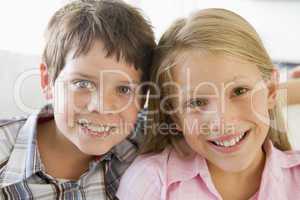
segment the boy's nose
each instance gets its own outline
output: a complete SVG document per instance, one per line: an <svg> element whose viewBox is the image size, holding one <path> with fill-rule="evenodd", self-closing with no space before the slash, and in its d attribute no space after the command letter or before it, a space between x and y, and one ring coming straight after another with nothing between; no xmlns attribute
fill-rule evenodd
<svg viewBox="0 0 300 200"><path fill-rule="evenodd" d="M90 102L88 103L87 108L89 112L96 112L106 114L113 113L115 109L114 102L113 98L105 97L107 95L100 96L95 92L91 94Z"/></svg>

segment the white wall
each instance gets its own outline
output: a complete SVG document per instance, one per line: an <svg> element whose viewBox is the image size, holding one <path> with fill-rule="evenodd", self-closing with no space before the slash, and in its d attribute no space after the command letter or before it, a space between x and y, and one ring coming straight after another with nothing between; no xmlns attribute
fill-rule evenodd
<svg viewBox="0 0 300 200"><path fill-rule="evenodd" d="M149 17L153 24L158 37L165 31L172 21L178 17L185 16L194 11L200 9L214 7L221 8L225 8L236 12L247 19L257 30L261 37L271 56L275 60L296 62L300 62L300 1L290 0L240 0L162 0L158 1L140 0L126 0L132 3L143 9L145 14Z"/></svg>
<svg viewBox="0 0 300 200"><path fill-rule="evenodd" d="M227 8L240 14L256 27L269 51L272 57L277 60L292 61L300 61L300 1L296 0L201 0L124 0L140 7L150 19L154 25L157 37L167 28L172 21L178 17L186 15L198 9L213 7ZM69 0L56 0L46 1L28 0L24 1L14 0L0 0L0 23L1 27L0 44L0 49L5 49L14 52L21 52L29 54L40 54L43 44L43 32L48 20L55 10Z"/></svg>
<svg viewBox="0 0 300 200"><path fill-rule="evenodd" d="M40 60L39 56L29 55L0 50L0 70L1 68L0 78L1 82L0 87L1 94L0 95L0 118L5 118L17 115L22 115L27 114L37 109L42 106L45 102L40 91L38 66Z"/></svg>

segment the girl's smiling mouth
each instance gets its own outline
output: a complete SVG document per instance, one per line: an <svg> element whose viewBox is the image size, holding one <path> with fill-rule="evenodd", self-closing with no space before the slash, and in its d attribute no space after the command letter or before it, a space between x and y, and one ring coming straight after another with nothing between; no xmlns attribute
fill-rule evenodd
<svg viewBox="0 0 300 200"><path fill-rule="evenodd" d="M239 151L244 143L245 143L251 131L251 129L249 129L245 131L244 132L230 135L224 135L217 137L216 137L213 139L209 139L207 140L209 145L215 150L222 153L231 153Z"/></svg>

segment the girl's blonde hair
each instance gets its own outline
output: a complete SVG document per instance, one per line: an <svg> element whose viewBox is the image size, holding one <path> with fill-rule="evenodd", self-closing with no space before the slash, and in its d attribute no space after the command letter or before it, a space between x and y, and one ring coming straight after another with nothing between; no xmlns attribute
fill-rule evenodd
<svg viewBox="0 0 300 200"><path fill-rule="evenodd" d="M189 17L177 20L171 26L162 36L155 51L151 79L157 85L160 90L158 93L155 89L151 90L151 95L157 95L160 97L149 102L149 121L146 140L142 153L159 153L168 146L175 148L181 154L185 153L182 143L183 137L181 133L177 134L161 134L156 127L161 124L170 124L174 123L170 115L166 114L161 106L161 100L172 92L162 85L173 80L169 69L175 66L177 59L187 51L195 49L213 53L220 53L234 56L254 64L258 67L262 74L263 80L270 80L274 67L271 60L264 47L261 40L253 27L245 20L240 16L230 11L222 9L206 9L197 12ZM274 108L269 110L271 125L267 136L279 150L290 150L291 146L289 142L284 120L278 98L277 103Z"/></svg>

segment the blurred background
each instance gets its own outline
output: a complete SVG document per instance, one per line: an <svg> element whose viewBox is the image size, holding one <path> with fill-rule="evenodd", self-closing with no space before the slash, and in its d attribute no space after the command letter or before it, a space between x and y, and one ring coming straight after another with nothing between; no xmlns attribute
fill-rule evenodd
<svg viewBox="0 0 300 200"><path fill-rule="evenodd" d="M38 109L45 103L40 92L38 65L40 61L40 56L43 46L43 33L49 19L54 11L69 1L63 0L40 1L34 0L28 0L24 1L14 0L0 0L0 23L1 27L0 42L0 89L2 92L0 98L0 118L4 118L19 115L26 115ZM157 40L175 18L186 16L198 9L208 8L212 7L229 9L239 14L248 20L257 30L274 62L281 67L281 81L287 80L287 71L295 66L300 64L300 0L193 0L124 0L127 2L140 8L148 19L152 22ZM294 141L298 141L297 145L300 147L300 137L295 134L297 129L297 118L300 118L300 110L295 105L288 108L286 116L289 122L289 127L293 133Z"/></svg>

